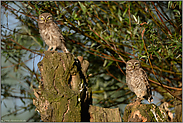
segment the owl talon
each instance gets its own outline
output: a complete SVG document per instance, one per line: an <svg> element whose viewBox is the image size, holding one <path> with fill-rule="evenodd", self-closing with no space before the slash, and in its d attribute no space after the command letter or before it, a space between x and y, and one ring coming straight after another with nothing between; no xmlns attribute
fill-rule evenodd
<svg viewBox="0 0 183 123"><path fill-rule="evenodd" d="M144 99L142 98L140 98L138 96L135 100L135 102L140 102Z"/></svg>
<svg viewBox="0 0 183 123"><path fill-rule="evenodd" d="M47 51L50 51L51 49L51 47L49 47Z"/></svg>
<svg viewBox="0 0 183 123"><path fill-rule="evenodd" d="M61 30L59 28L56 23L54 23L52 15L49 13L41 13L43 14L39 15L38 28L39 26L39 32L42 38L49 47L47 51L50 51L52 47L53 48L52 51L54 51L57 49L55 48L61 47L61 50L66 53L68 52L65 45L65 40L62 34L61 35Z"/></svg>
<svg viewBox="0 0 183 123"><path fill-rule="evenodd" d="M126 82L130 90L136 94L137 96L137 100L136 98L135 102L141 102L144 98L150 102L152 102L153 98L152 99L152 94L151 87L149 83L148 77L146 73L143 69L140 64L140 61L133 59L131 60L129 60L126 64Z"/></svg>

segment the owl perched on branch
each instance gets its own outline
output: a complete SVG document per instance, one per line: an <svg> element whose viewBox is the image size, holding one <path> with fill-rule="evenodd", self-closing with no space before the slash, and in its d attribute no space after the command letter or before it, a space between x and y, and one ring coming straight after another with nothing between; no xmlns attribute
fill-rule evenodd
<svg viewBox="0 0 183 123"><path fill-rule="evenodd" d="M137 95L137 100L141 100L140 101L144 98L147 100L148 100L149 103L153 101L151 89L148 79L146 72L142 69L139 61L134 59L130 60L126 63L126 82L130 90L133 92Z"/></svg>
<svg viewBox="0 0 183 123"><path fill-rule="evenodd" d="M63 52L68 53L69 53L69 52L66 47L65 44L65 40L62 34L61 35L61 31L57 25L53 22L53 18L51 14L49 13L41 13L43 14L39 15L38 25L39 29L39 32L42 38L49 47L47 51L50 51L52 47L54 52L56 48L60 48Z"/></svg>

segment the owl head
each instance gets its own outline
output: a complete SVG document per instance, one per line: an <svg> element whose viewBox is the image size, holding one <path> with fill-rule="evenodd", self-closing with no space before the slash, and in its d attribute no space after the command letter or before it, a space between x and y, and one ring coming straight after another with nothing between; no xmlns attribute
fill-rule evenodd
<svg viewBox="0 0 183 123"><path fill-rule="evenodd" d="M43 14L39 15L39 23L48 23L53 22L53 19L51 14L49 13L41 13Z"/></svg>
<svg viewBox="0 0 183 123"><path fill-rule="evenodd" d="M138 60L132 59L128 61L126 65L126 70L136 70L140 68L141 66L140 67L140 62Z"/></svg>

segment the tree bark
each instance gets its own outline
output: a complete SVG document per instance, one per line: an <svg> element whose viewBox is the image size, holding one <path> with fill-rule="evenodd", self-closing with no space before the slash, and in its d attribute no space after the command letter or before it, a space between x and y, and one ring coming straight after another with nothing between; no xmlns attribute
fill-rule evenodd
<svg viewBox="0 0 183 123"><path fill-rule="evenodd" d="M32 89L34 90L34 94L36 98L33 99L33 103L36 107L36 110L40 112L41 120L45 122L79 122L83 121L88 122L121 122L120 111L119 113L119 108L113 109L99 107L90 105L92 104L92 95L91 90L88 86L87 71L89 64L88 60L83 60L83 56L78 56L76 59L71 53L62 53L46 51L45 56L42 61L38 63L38 67L41 73L41 80L37 89ZM165 122L173 120L173 115L167 107L167 103L165 103L159 107L153 104L141 104L140 102L136 102L127 105L124 113L123 120L126 122ZM180 119L178 115L176 119Z"/></svg>
<svg viewBox="0 0 183 123"><path fill-rule="evenodd" d="M34 89L34 95L37 97L33 100L33 104L37 107L36 110L40 112L41 118L44 122L72 122L89 121L90 116L88 112L89 106L92 103L91 98L91 92L87 87L87 79L86 72L89 65L88 61L82 59L82 57L79 57L79 59L75 59L73 55L69 53L47 52L45 52L45 56L42 61L38 63L39 71L40 69L42 79L39 83L39 85L38 89Z"/></svg>
<svg viewBox="0 0 183 123"><path fill-rule="evenodd" d="M97 106L93 106L91 105L89 109L90 115L90 122L121 122L121 118L119 108L112 109L99 107Z"/></svg>
<svg viewBox="0 0 183 123"><path fill-rule="evenodd" d="M173 115L169 110L166 105L164 107L164 104L160 106L159 107L154 104L142 104L139 102L134 102L136 103L132 103L128 104L125 108L125 111L123 117L124 122L172 122L173 118ZM167 104L166 102L165 104Z"/></svg>
<svg viewBox="0 0 183 123"><path fill-rule="evenodd" d="M176 100L174 101L175 109L175 115L174 122L182 122L182 102L178 100Z"/></svg>
<svg viewBox="0 0 183 123"><path fill-rule="evenodd" d="M113 109L104 108L90 105L92 104L92 97L91 90L88 86L87 74L86 74L89 64L88 60L83 60L83 56L78 56L77 59L70 53L62 53L46 51L45 56L42 61L38 63L38 67L41 73L41 79L38 89L33 89L34 91L35 99L33 99L33 103L36 107L36 110L40 112L41 120L45 122L79 122L83 121L88 122L121 122L120 111L119 113L119 108Z"/></svg>

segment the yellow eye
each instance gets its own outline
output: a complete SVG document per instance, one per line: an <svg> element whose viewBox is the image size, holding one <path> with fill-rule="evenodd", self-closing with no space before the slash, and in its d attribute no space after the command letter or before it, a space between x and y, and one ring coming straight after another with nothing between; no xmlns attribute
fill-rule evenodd
<svg viewBox="0 0 183 123"><path fill-rule="evenodd" d="M131 66L131 64L128 64L128 66Z"/></svg>
<svg viewBox="0 0 183 123"><path fill-rule="evenodd" d="M39 18L42 20L43 20L43 17Z"/></svg>
<svg viewBox="0 0 183 123"><path fill-rule="evenodd" d="M140 63L135 63L135 66L138 66L139 64Z"/></svg>
<svg viewBox="0 0 183 123"><path fill-rule="evenodd" d="M48 19L51 19L51 17L48 17Z"/></svg>

